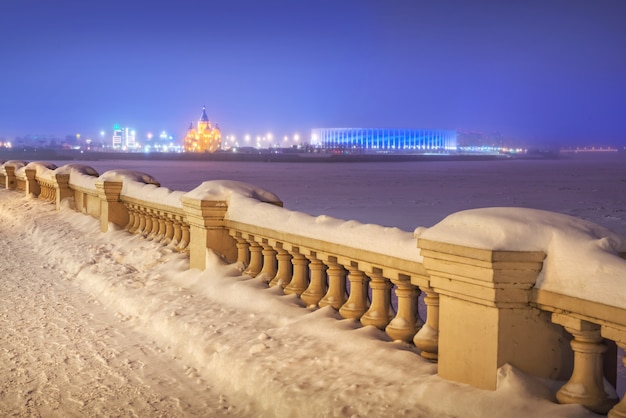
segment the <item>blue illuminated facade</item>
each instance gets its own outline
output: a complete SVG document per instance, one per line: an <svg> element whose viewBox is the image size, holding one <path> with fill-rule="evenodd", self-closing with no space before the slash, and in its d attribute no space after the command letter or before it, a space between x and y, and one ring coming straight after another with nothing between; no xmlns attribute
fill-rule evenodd
<svg viewBox="0 0 626 418"><path fill-rule="evenodd" d="M360 150L372 152L452 152L457 150L457 132L453 130L396 129L338 128L321 128L312 130L311 144L327 149Z"/></svg>

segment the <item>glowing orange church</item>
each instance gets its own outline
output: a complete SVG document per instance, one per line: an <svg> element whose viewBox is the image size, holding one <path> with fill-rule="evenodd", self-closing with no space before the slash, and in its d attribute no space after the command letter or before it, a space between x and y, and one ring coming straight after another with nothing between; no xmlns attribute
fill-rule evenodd
<svg viewBox="0 0 626 418"><path fill-rule="evenodd" d="M197 123L197 128L194 129L193 122L191 123L188 131L184 139L183 145L185 152L207 152L211 153L220 149L221 141L221 133L217 124L217 122L213 128L206 113L206 108L203 106L202 114L200 119Z"/></svg>

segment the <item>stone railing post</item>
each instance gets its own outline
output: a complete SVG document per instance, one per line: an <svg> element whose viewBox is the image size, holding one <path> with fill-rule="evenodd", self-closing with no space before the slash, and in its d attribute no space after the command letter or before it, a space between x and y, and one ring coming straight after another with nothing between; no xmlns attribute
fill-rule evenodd
<svg viewBox="0 0 626 418"><path fill-rule="evenodd" d="M397 311L395 316L385 328L386 334L395 341L399 341L410 342L418 331L421 326L421 320L418 314L418 298L420 293L418 287L410 283L410 277L400 274L396 278L391 278L391 282L396 285L395 291L397 298Z"/></svg>
<svg viewBox="0 0 626 418"><path fill-rule="evenodd" d="M263 260L263 266L260 272L257 276L263 281L269 284L270 281L275 277L278 270L278 262L276 257L277 253L270 244L268 239L262 238L261 241Z"/></svg>
<svg viewBox="0 0 626 418"><path fill-rule="evenodd" d="M26 168L25 171L26 182L25 185L25 195L30 195L31 194L35 196L39 196L41 190L39 185L36 180L36 170L34 169Z"/></svg>
<svg viewBox="0 0 626 418"><path fill-rule="evenodd" d="M618 329L611 326L606 326L602 326L601 331L602 336L615 342L625 353L621 360L624 366L626 366L626 331L624 328ZM626 418L626 396L624 396L620 402L612 408L608 414L608 418Z"/></svg>
<svg viewBox="0 0 626 418"><path fill-rule="evenodd" d="M530 289L534 286L546 255L539 251L504 251L474 248L420 238L418 243L423 259L423 264L429 276L430 286L439 296L438 373L442 378L468 384L478 388L496 390L497 369L507 363L529 374L552 379L565 379L569 376L571 355L563 329L551 323L549 314L529 305Z"/></svg>
<svg viewBox="0 0 626 418"><path fill-rule="evenodd" d="M202 270L206 269L206 251L208 247L221 255L229 262L235 262L237 255L237 250L235 241L229 234L225 224L224 218L228 208L226 201L219 201L199 200L183 196L182 199L183 208L189 224L189 242L190 268L196 268Z"/></svg>
<svg viewBox="0 0 626 418"><path fill-rule="evenodd" d="M367 285L369 279L364 272L359 269L358 263L349 260L344 266L348 271L347 279L350 284L350 293L345 303L340 307L339 312L342 317L346 319L354 319L358 320L369 308L367 299L368 293L368 289Z"/></svg>
<svg viewBox="0 0 626 418"><path fill-rule="evenodd" d="M285 294L296 294L300 296L308 287L309 283L309 267L308 269L309 262L301 252L298 247L292 247L291 248L292 257L291 262L293 267L292 270L293 274L289 283L285 288Z"/></svg>
<svg viewBox="0 0 626 418"><path fill-rule="evenodd" d="M55 206L57 210L60 210L62 201L73 196L73 192L70 188L69 184L70 178L70 174L56 174L54 178L55 186Z"/></svg>
<svg viewBox="0 0 626 418"><path fill-rule="evenodd" d="M122 202L120 197L123 185L123 182L114 181L98 180L95 185L100 201L100 214L101 232L107 232L109 222L124 228L127 225L129 217L127 209Z"/></svg>
<svg viewBox="0 0 626 418"><path fill-rule="evenodd" d="M603 354L607 349L601 334L601 326L562 314L555 313L551 316L553 322L563 326L575 338L570 342L574 355L574 366L572 374L568 382L560 388L556 395L558 401L563 404L573 403L582 405L594 412L605 415L619 400L605 391L604 385L603 362Z"/></svg>
<svg viewBox="0 0 626 418"><path fill-rule="evenodd" d="M372 267L372 271L369 273L370 279L369 287L371 288L371 303L369 308L365 314L359 319L364 326L372 325L382 330L384 330L392 318L391 299L391 291L392 285L389 279L384 277L381 269Z"/></svg>
<svg viewBox="0 0 626 418"><path fill-rule="evenodd" d="M256 277L261 271L263 267L263 248L260 244L256 242L253 236L249 236L246 240L249 244L250 257L248 267L244 270L243 274L249 275L252 277Z"/></svg>
<svg viewBox="0 0 626 418"><path fill-rule="evenodd" d="M413 340L415 346L421 350L421 356L432 361L437 361L438 357L438 345L439 323L439 295L432 289L428 287L422 287L420 290L425 293L424 301L426 308L426 321L414 337Z"/></svg>
<svg viewBox="0 0 626 418"><path fill-rule="evenodd" d="M346 295L346 287L345 278L347 272L342 265L337 262L337 258L333 256L329 256L324 262L327 266L326 272L328 280L327 292L318 303L318 307L332 306L334 309L339 310L347 300Z"/></svg>
<svg viewBox="0 0 626 418"><path fill-rule="evenodd" d="M326 265L321 260L317 258L317 252L311 252L305 256L309 261L310 279L309 284L305 291L301 295L301 300L305 302L309 308L317 305L318 303L327 292L327 284Z"/></svg>
<svg viewBox="0 0 626 418"><path fill-rule="evenodd" d="M15 171L15 167L11 165L5 165L4 167L6 175L5 180L5 188L9 190L15 190L17 185Z"/></svg>
<svg viewBox="0 0 626 418"><path fill-rule="evenodd" d="M250 261L250 257L249 244L242 236L241 232L230 231L230 234L236 242L237 252L237 257L236 262L241 264L244 269L249 265Z"/></svg>
<svg viewBox="0 0 626 418"><path fill-rule="evenodd" d="M292 276L292 255L288 251L283 248L284 244L280 242L276 242L275 246L277 265L277 270L275 275L269 282L269 286L273 287L274 286L279 285L284 288L290 283Z"/></svg>

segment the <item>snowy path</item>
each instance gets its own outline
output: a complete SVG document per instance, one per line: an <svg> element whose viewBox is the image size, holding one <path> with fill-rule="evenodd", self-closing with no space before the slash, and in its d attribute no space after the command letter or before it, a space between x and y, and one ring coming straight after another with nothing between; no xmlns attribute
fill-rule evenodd
<svg viewBox="0 0 626 418"><path fill-rule="evenodd" d="M0 416L164 416L205 415L209 410L212 416L229 415L224 397L212 391L209 383L200 377L196 371L166 352L162 348L111 312L106 311L98 302L72 283L52 265L56 260L41 259L27 234L16 234L5 218L0 217L0 252L3 256L0 265L1 289L0 310L0 333L2 337L0 351Z"/></svg>
<svg viewBox="0 0 626 418"><path fill-rule="evenodd" d="M330 307L314 311L303 309L295 296L283 296L278 288L267 289L261 281L241 275L238 265L223 265L213 256L207 271L187 270L187 257L124 231L100 233L97 220L65 209L57 213L50 204L0 189L0 334L0 416L140 416L341 417L485 417L494 416L581 417L594 416L580 407L553 404L555 386L524 377L512 369L503 369L498 391L483 391L438 379L435 366L419 357L411 346L390 342L384 333L349 320L340 320Z"/></svg>

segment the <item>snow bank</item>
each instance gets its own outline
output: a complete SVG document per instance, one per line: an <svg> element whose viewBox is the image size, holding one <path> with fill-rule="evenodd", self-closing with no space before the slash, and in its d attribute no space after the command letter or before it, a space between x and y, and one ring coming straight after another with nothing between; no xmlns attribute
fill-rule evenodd
<svg viewBox="0 0 626 418"><path fill-rule="evenodd" d="M28 164L28 162L19 160L8 160L10 161L6 161L0 166L0 170L4 173L6 173L5 168L5 166L11 166L15 167L16 170Z"/></svg>
<svg viewBox="0 0 626 418"><path fill-rule="evenodd" d="M505 208L501 207L467 210L450 215L436 225L428 229L420 228L416 229L416 235L425 239L478 248L508 251L543 251L546 256L536 287L562 294L614 306L622 307L626 306L626 294L615 290L626 287L626 261L619 256L619 252L626 252L626 237L595 224L578 218L541 210L521 208Z"/></svg>
<svg viewBox="0 0 626 418"><path fill-rule="evenodd" d="M34 169L36 172L36 176L39 177L48 179L51 178L52 173L57 167L56 165L51 163L45 162L31 162L27 164L16 169L16 175L25 175L25 170L29 169L32 170Z"/></svg>
<svg viewBox="0 0 626 418"><path fill-rule="evenodd" d="M179 208L182 208L181 197L186 192L174 191L164 187L160 187L160 183L152 176L142 172L130 170L112 170L104 173L99 177L99 181L114 181L123 182L122 195L148 202Z"/></svg>
<svg viewBox="0 0 626 418"><path fill-rule="evenodd" d="M206 181L197 187L185 194L185 197L200 200L214 200L229 201L233 195L243 196L263 202L281 204L282 202L277 195L271 192L250 184L238 181L222 180L216 180L212 181Z"/></svg>
<svg viewBox="0 0 626 418"><path fill-rule="evenodd" d="M384 227L372 224L365 224L355 221L346 221L323 215L315 217L307 214L264 203L242 195L231 196L226 218L235 221L260 226L278 231L343 245L350 247L420 262L422 259L416 246L416 241L413 234L393 227Z"/></svg>

